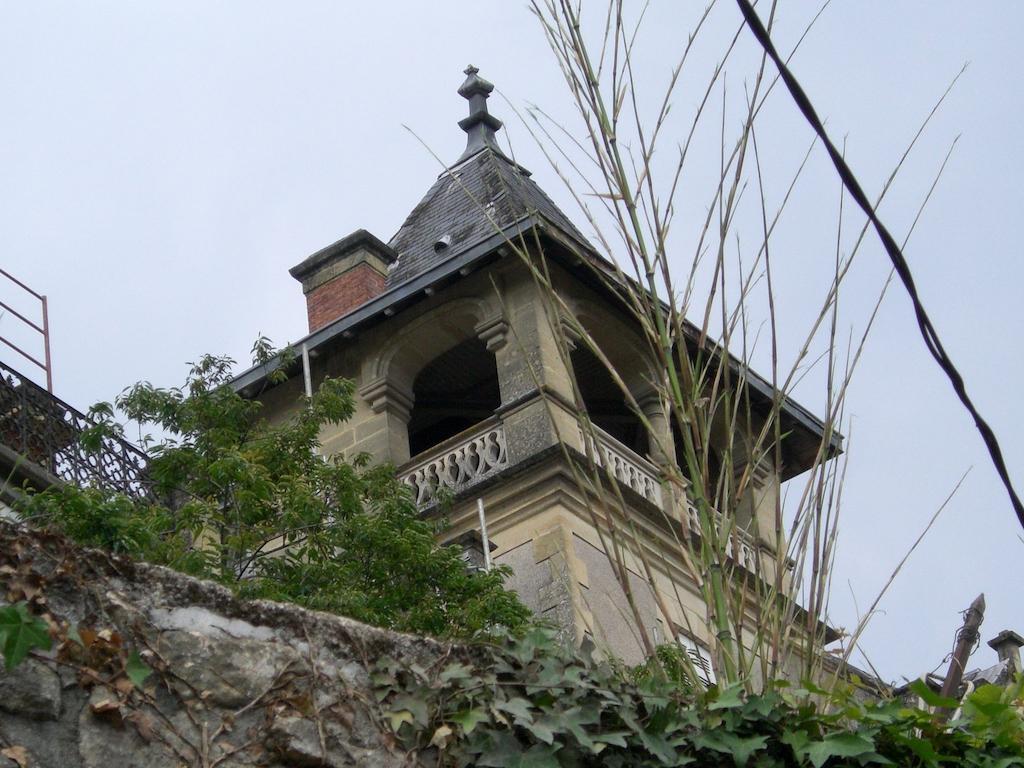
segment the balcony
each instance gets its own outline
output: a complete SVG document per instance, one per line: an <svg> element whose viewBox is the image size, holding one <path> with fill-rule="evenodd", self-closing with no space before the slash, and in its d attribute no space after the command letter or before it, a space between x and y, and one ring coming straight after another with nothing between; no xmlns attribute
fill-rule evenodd
<svg viewBox="0 0 1024 768"><path fill-rule="evenodd" d="M497 474L509 465L505 428L497 417L492 417L424 452L399 469L398 478L413 490L417 506L426 508L436 503L439 491L457 494ZM591 436L587 438L581 428L579 435L581 445L590 444L595 463L602 469L611 473L619 484L630 489L655 506L662 508L663 492L658 468L595 425ZM727 557L745 569L754 570L756 566L757 545L747 530L733 527L725 549ZM688 497L685 501L685 512L678 517L692 535L699 537L701 533L699 513ZM716 511L713 516L721 531L726 519Z"/></svg>
<svg viewBox="0 0 1024 768"><path fill-rule="evenodd" d="M596 425L591 425L593 432L591 436L585 436L582 428L579 433L581 444L589 445L596 465L613 475L618 483L627 487L660 508L662 504L662 490L657 467L634 452Z"/></svg>
<svg viewBox="0 0 1024 768"><path fill-rule="evenodd" d="M504 428L497 418L492 418L456 435L416 457L399 470L399 479L413 489L417 505L423 508L436 502L439 490L443 490L454 494L496 474L509 465Z"/></svg>
<svg viewBox="0 0 1024 768"><path fill-rule="evenodd" d="M0 461L6 468L6 476L28 478L36 487L43 488L62 481L82 487L96 487L139 497L149 495L144 473L148 459L144 453L125 441L105 436L98 450L92 451L83 448L80 441L83 432L95 425L89 418L8 366L0 363Z"/></svg>
<svg viewBox="0 0 1024 768"><path fill-rule="evenodd" d="M594 437L586 438L582 429L579 434L581 442L590 444L596 465L613 475L618 483L630 489L661 509L663 499L662 488L657 467L628 448L598 427L591 425ZM755 570L757 547L754 538L744 529L733 526L725 550L726 556L742 567L751 570ZM701 529L698 511L687 495L685 499L685 524L691 535L701 536ZM716 510L712 515L720 531L725 527L725 517Z"/></svg>
<svg viewBox="0 0 1024 768"><path fill-rule="evenodd" d="M757 562L757 546L754 539L748 531L735 525L731 527L729 539L726 543L725 552L726 556L741 567L751 571L755 571ZM699 537L701 533L699 514L695 506L687 500L687 525L691 534ZM719 531L723 530L725 525L725 517L719 512L714 510L713 515Z"/></svg>

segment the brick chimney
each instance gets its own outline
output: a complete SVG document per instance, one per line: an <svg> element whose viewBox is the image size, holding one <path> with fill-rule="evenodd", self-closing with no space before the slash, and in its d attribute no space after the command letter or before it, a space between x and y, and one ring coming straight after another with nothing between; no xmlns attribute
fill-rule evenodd
<svg viewBox="0 0 1024 768"><path fill-rule="evenodd" d="M309 331L313 332L347 314L383 292L389 267L398 257L387 245L366 230L360 229L314 254L289 270L290 274L301 283L306 297Z"/></svg>
<svg viewBox="0 0 1024 768"><path fill-rule="evenodd" d="M1014 674L1022 671L1020 649L1024 644L1024 639L1017 633L1011 630L1003 630L995 637L988 641L988 645L996 651L1000 662L1008 661L1013 670Z"/></svg>

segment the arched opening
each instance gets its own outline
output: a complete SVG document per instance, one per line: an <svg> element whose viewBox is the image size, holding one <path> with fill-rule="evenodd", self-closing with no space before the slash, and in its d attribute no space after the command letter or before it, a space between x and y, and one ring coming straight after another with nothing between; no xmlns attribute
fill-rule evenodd
<svg viewBox="0 0 1024 768"><path fill-rule="evenodd" d="M674 413L670 419L676 464L683 475L691 484L701 483L705 497L714 501L721 480L722 464L722 458L719 450L714 441L706 450L706 461L704 446L696 445L698 469L704 477L694 477L691 472L691 468L687 460L682 428Z"/></svg>
<svg viewBox="0 0 1024 768"><path fill-rule="evenodd" d="M414 402L408 426L410 456L415 456L491 417L500 404L500 392L495 357L479 339L471 338L458 344L437 357L420 370L413 383Z"/></svg>
<svg viewBox="0 0 1024 768"><path fill-rule="evenodd" d="M582 399L592 422L618 441L639 455L646 456L649 450L649 437L642 422L627 404L624 394L600 359L586 345L580 345L571 352L571 361Z"/></svg>

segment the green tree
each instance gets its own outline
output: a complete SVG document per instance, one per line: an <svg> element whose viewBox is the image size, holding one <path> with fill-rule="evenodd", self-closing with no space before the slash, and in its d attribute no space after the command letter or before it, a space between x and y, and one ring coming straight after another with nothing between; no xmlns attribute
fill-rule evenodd
<svg viewBox="0 0 1024 768"><path fill-rule="evenodd" d="M131 419L167 435L149 447L150 499L67 485L29 497L20 511L25 520L56 526L77 541L154 562L227 585L244 597L272 599L337 613L385 628L450 637L469 637L499 626L515 630L524 626L530 613L503 584L506 570L477 573L467 569L458 547L436 545L436 527L421 517L407 488L396 479L391 466L370 466L366 455L347 460L318 454L320 428L347 420L353 414L353 382L329 377L310 398L302 397L294 416L284 423L270 424L261 416L261 401L242 397L230 385L233 360L207 355L193 365L183 387L163 389L142 382L125 391L115 403ZM84 437L87 446L103 434L119 431L111 404L101 404L91 409L98 426ZM263 338L254 345L254 362L265 362L277 354Z"/></svg>

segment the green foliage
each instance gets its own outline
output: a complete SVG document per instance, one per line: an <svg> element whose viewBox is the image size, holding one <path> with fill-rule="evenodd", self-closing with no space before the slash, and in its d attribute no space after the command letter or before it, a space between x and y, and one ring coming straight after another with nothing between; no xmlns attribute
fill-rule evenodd
<svg viewBox="0 0 1024 768"><path fill-rule="evenodd" d="M152 671L145 663L142 659L137 649L130 654L125 664L125 673L128 678L136 688L141 688L146 679L151 675Z"/></svg>
<svg viewBox="0 0 1024 768"><path fill-rule="evenodd" d="M31 497L19 511L27 519L57 526L78 542L134 556L228 585L244 597L273 599L337 613L390 629L466 638L498 626L515 629L524 626L530 612L502 585L506 572L499 568L487 574L468 571L457 548L436 546L433 526L421 518L408 489L394 478L393 467L369 467L366 455L350 460L318 455L320 428L347 420L354 411L353 383L343 379L326 378L311 398L302 397L288 420L270 425L261 416L261 402L241 397L230 385L233 360L208 355L193 365L183 388L162 389L143 382L122 393L116 404L132 420L159 430L169 437L150 447L149 479L153 484L153 499L141 500L99 490L65 486ZM111 405L99 405L91 411L97 425L85 438L98 446L102 435L119 432ZM256 364L268 364L276 355L265 338L252 348ZM279 371L288 364L292 353L285 351Z"/></svg>
<svg viewBox="0 0 1024 768"><path fill-rule="evenodd" d="M694 766L722 768L812 766L816 768L879 765L936 767L1024 765L1024 724L1020 711L1023 680L1014 689L983 688L967 699L962 719L947 725L933 715L893 701L864 704L848 693L835 694L826 715L810 700L821 692L815 689L787 689L784 684L763 695L747 695L739 685L698 694L682 691L678 681L651 673L631 678L617 666L569 651L547 630L535 628L520 638L507 638L482 664L444 658L432 667L405 666L388 659L381 660L373 680L385 720L405 746L444 766Z"/></svg>
<svg viewBox="0 0 1024 768"><path fill-rule="evenodd" d="M26 602L20 602L0 608L0 648L3 654L5 669L10 671L22 661L30 651L37 648L49 650L52 642L47 623L29 613Z"/></svg>
<svg viewBox="0 0 1024 768"><path fill-rule="evenodd" d="M675 643L664 643L655 647L655 656L629 671L632 679L637 682L658 678L665 678L684 693L694 693L702 690L706 687L700 675L700 670L696 669L692 660L683 647Z"/></svg>

